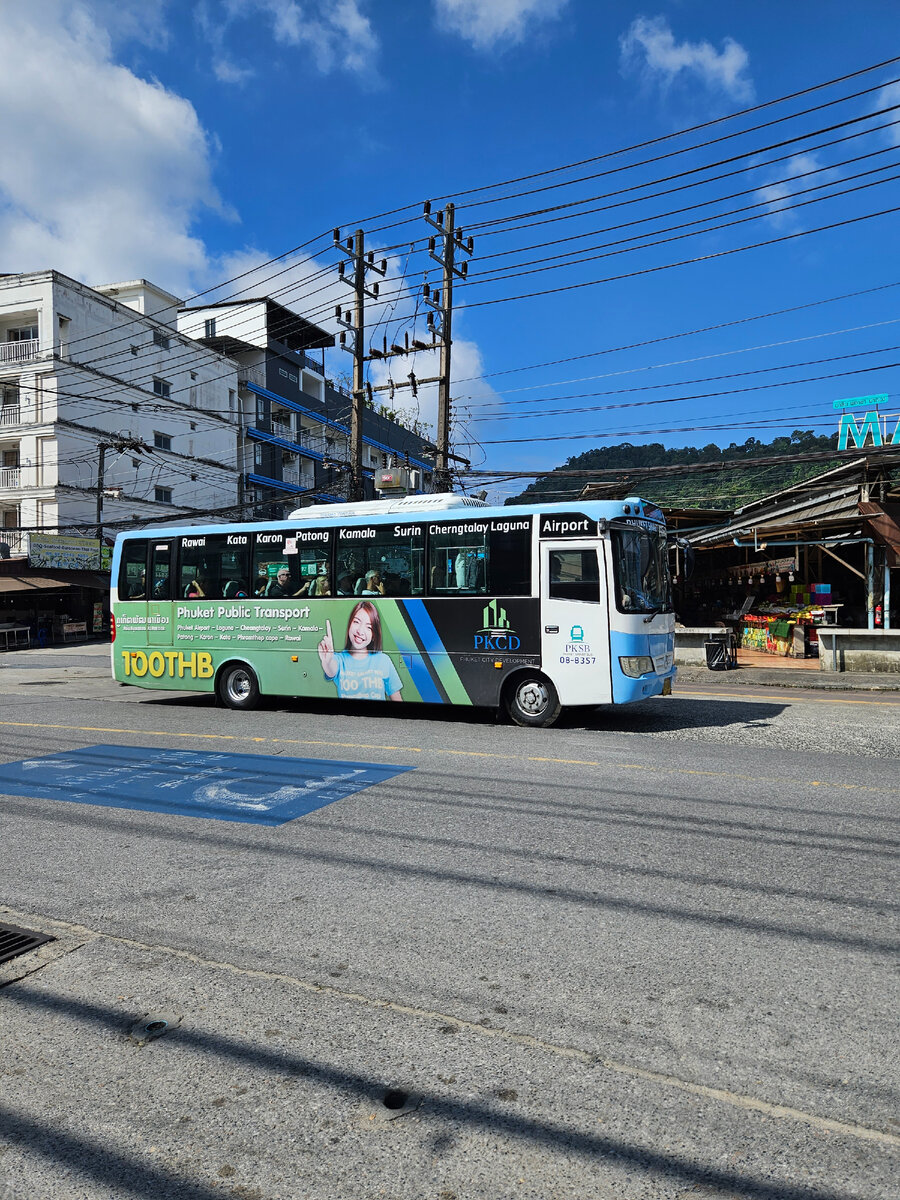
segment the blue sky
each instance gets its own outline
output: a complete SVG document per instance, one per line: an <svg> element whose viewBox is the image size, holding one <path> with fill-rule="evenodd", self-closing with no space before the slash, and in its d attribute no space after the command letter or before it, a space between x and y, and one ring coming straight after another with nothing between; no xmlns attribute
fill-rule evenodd
<svg viewBox="0 0 900 1200"><path fill-rule="evenodd" d="M91 283L145 276L188 297L248 271L216 294L276 292L285 303L328 326L333 303L347 295L336 281L330 229L363 223L370 247L388 253L390 309L372 307L370 320L391 319L390 335L423 328L420 283L438 272L424 251L421 203L457 193L458 222L477 236L469 286L456 289L455 334L456 447L490 470L545 470L591 447L625 440L720 445L807 428L834 431L833 399L873 392L897 393L900 329L897 213L869 216L900 204L900 110L865 116L900 103L899 63L632 153L621 152L900 55L900 6L890 0L835 3L723 5L704 0L639 4L590 0L108 0L7 0L3 7L5 152L0 161L0 242L4 271L57 267ZM417 402L398 391L398 403L432 421L434 394L422 388ZM333 351L328 370L346 372L350 357ZM305 250L267 267L260 264L301 244ZM490 186L540 172L553 172L520 185ZM732 253L739 247L797 234L786 241ZM435 369L421 354L414 368L424 378ZM395 378L407 376L406 360L394 360Z"/></svg>

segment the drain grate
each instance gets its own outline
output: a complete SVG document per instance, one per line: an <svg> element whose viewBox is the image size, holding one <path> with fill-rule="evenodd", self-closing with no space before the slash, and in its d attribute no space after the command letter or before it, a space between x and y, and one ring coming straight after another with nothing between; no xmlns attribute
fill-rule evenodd
<svg viewBox="0 0 900 1200"><path fill-rule="evenodd" d="M0 963L3 963L21 955L45 943L56 939L48 935L24 929L16 926L0 923Z"/></svg>

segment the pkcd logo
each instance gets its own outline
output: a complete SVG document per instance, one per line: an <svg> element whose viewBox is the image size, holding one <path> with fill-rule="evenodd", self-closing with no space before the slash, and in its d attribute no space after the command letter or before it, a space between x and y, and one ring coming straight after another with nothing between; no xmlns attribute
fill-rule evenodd
<svg viewBox="0 0 900 1200"><path fill-rule="evenodd" d="M496 600L492 600L483 610L483 628L474 635L474 649L496 651L510 651L520 649L521 640L511 627L505 610L497 604Z"/></svg>

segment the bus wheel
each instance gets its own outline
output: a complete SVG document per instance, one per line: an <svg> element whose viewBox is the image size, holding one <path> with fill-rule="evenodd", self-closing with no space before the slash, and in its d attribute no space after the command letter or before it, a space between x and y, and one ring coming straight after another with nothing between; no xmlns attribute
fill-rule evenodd
<svg viewBox="0 0 900 1200"><path fill-rule="evenodd" d="M219 698L224 705L232 709L247 710L256 708L259 704L261 696L256 675L250 667L241 663L233 663L225 666L220 673L217 683L217 690Z"/></svg>
<svg viewBox="0 0 900 1200"><path fill-rule="evenodd" d="M546 727L555 723L561 711L561 707L556 690L550 680L540 674L523 674L512 681L505 694L505 707L512 721L521 726Z"/></svg>

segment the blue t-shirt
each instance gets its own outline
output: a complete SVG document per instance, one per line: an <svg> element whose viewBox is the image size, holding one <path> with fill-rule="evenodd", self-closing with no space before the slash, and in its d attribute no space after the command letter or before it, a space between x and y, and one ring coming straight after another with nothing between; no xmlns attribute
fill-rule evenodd
<svg viewBox="0 0 900 1200"><path fill-rule="evenodd" d="M333 677L338 689L338 697L344 699L383 700L402 689L402 683L396 669L387 654L381 652L367 653L365 658L354 658L350 651L344 650L334 654L337 664L337 674Z"/></svg>

